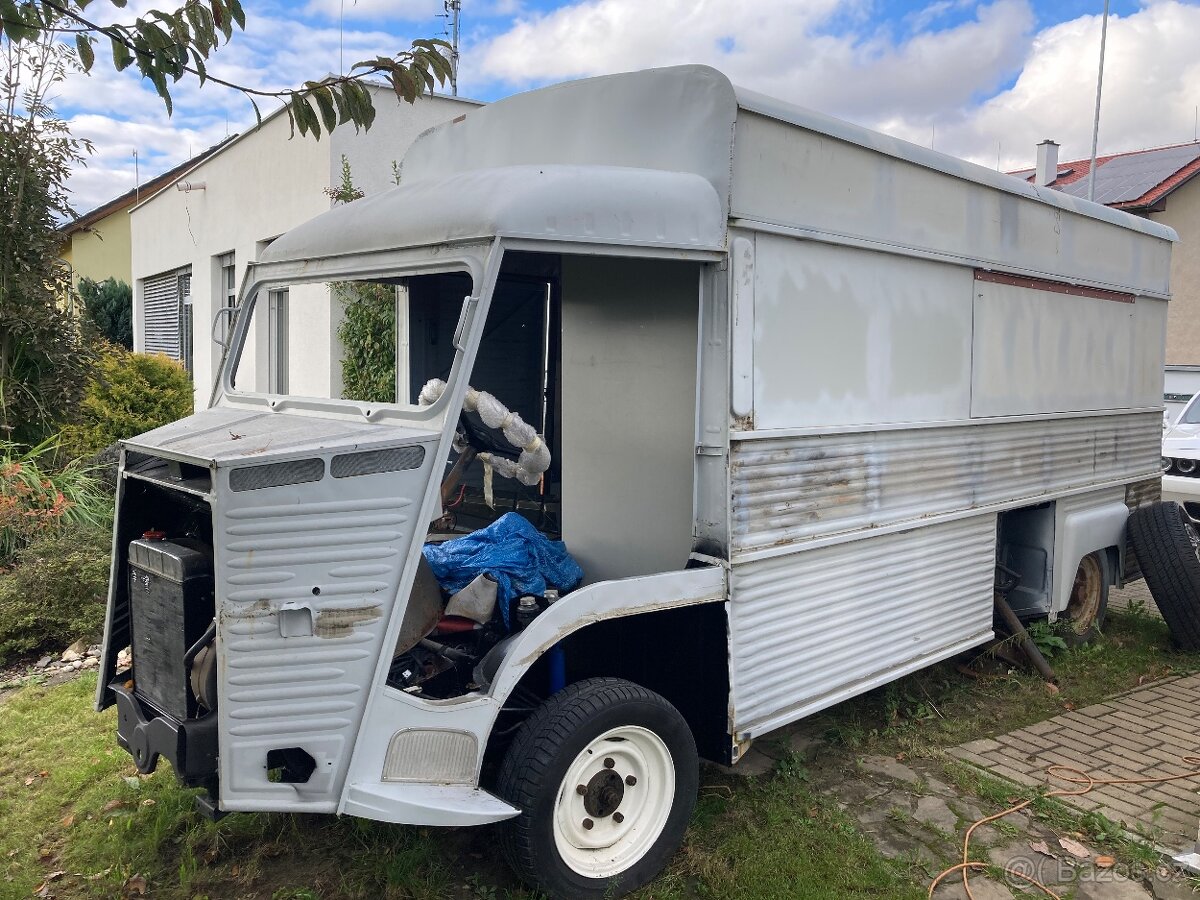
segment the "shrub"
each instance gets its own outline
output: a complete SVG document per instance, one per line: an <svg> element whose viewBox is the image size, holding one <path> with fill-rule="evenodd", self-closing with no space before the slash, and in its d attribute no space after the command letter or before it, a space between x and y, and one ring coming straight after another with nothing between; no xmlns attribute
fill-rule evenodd
<svg viewBox="0 0 1200 900"><path fill-rule="evenodd" d="M132 290L129 284L111 277L100 282L84 277L79 280L78 289L88 317L104 338L116 345L132 351L133 343L132 310Z"/></svg>
<svg viewBox="0 0 1200 900"><path fill-rule="evenodd" d="M372 402L394 402L396 387L396 295L394 286L363 282L350 282L333 285L344 307L344 316L336 331L343 348L342 369L344 398Z"/></svg>
<svg viewBox="0 0 1200 900"><path fill-rule="evenodd" d="M55 431L77 407L90 375L93 352L71 289L69 268L61 258L63 238L59 225L75 218L66 181L88 153L88 142L71 138L66 122L56 116L48 102L73 67L74 50L57 41L13 41L10 34L3 42L4 74L0 79L0 209L0 438L33 446ZM15 7L11 2L0 5L5 20L12 20Z"/></svg>
<svg viewBox="0 0 1200 900"><path fill-rule="evenodd" d="M132 353L111 344L102 354L97 371L84 396L76 422L63 430L63 453L72 458L92 456L119 439L128 438L184 417L193 411L193 390L189 375L180 363L162 354Z"/></svg>
<svg viewBox="0 0 1200 900"><path fill-rule="evenodd" d="M343 379L342 398L369 402L396 402L396 292L393 286L364 282L340 282L332 285L333 295L343 303L344 316L336 332L343 349L341 367ZM341 156L341 183L324 191L335 203L348 204L366 195L353 184L351 168L346 155ZM393 181L399 185L399 167L393 162Z"/></svg>
<svg viewBox="0 0 1200 900"><path fill-rule="evenodd" d="M100 636L104 620L110 560L110 533L107 528L75 523L39 535L17 555L15 567L0 576L0 664L18 655L46 648L59 649L80 638L94 640Z"/></svg>
<svg viewBox="0 0 1200 900"><path fill-rule="evenodd" d="M81 463L73 462L55 472L44 464L57 448L53 441L47 441L31 449L23 451L13 444L0 442L0 568L9 565L17 552L40 536L57 531L65 525L104 526L110 515L109 504L98 483Z"/></svg>

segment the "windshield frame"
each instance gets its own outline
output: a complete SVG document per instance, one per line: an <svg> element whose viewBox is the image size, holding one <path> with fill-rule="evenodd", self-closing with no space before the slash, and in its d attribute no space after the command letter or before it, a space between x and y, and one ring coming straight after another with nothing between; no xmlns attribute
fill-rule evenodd
<svg viewBox="0 0 1200 900"><path fill-rule="evenodd" d="M225 348L208 407L237 406L281 411L296 410L379 423L427 425L434 427L443 418L467 363L473 358L497 278L502 250L496 240L484 244L474 243L456 247L426 247L331 259L250 263L241 284L229 342ZM274 289L304 284L368 280L464 272L472 279L471 293L464 299L458 316L463 330L447 382L448 390L431 406L274 394L264 391L242 391L233 386L233 380L247 344L257 302Z"/></svg>

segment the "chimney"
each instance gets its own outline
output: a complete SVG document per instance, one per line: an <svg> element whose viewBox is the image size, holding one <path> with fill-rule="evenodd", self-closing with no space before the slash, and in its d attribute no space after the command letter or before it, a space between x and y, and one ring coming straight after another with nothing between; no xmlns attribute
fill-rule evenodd
<svg viewBox="0 0 1200 900"><path fill-rule="evenodd" d="M1059 145L1051 139L1047 139L1037 145L1037 159L1034 185L1047 185L1057 179Z"/></svg>

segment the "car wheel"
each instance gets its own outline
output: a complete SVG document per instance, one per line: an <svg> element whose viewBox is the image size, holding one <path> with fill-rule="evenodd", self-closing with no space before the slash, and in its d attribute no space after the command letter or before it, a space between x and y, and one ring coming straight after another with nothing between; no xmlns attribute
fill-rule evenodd
<svg viewBox="0 0 1200 900"><path fill-rule="evenodd" d="M1102 550L1085 556L1080 562L1067 605L1062 617L1065 626L1061 632L1069 646L1080 646L1087 643L1100 633L1106 616L1109 588L1112 579L1108 554Z"/></svg>
<svg viewBox="0 0 1200 900"><path fill-rule="evenodd" d="M613 678L596 678L574 683L545 702L523 725L506 754L498 779L498 793L523 811L519 816L501 824L501 847L510 865L522 879L554 898L616 898L643 886L658 874L681 843L697 797L698 759L693 736L679 712L661 696L630 682Z"/></svg>
<svg viewBox="0 0 1200 900"><path fill-rule="evenodd" d="M1133 548L1156 605L1169 628L1175 645L1184 650L1200 650L1200 533L1195 522L1178 503L1167 501L1140 507L1131 514L1128 527Z"/></svg>

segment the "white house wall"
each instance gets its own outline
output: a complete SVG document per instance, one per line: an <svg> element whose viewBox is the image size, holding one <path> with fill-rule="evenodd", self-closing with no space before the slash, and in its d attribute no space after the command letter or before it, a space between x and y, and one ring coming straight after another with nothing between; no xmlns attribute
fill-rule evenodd
<svg viewBox="0 0 1200 900"><path fill-rule="evenodd" d="M377 117L370 130L356 133L352 127L336 129L332 138L331 168L329 176L333 185L339 183L341 176L341 158L344 154L350 164L356 187L368 194L378 193L394 186L393 162L399 165L412 142L426 130L470 111L480 104L474 101L442 97L425 97L411 105L399 101L391 91L376 91L375 98Z"/></svg>
<svg viewBox="0 0 1200 900"><path fill-rule="evenodd" d="M328 186L328 144L298 137L290 141L287 117L277 116L188 173L185 181L205 184L205 189L182 192L172 185L131 211L132 269L136 287L134 304L135 350L143 347L141 295L141 281L160 272L191 265L194 335L193 356L196 408L205 407L221 349L211 341L211 328L219 286L219 255L234 251L238 283L261 243L328 208L329 200L322 190ZM313 346L303 348L293 343L293 356L304 352L328 359L329 320L327 311L323 321L308 321L306 330Z"/></svg>

